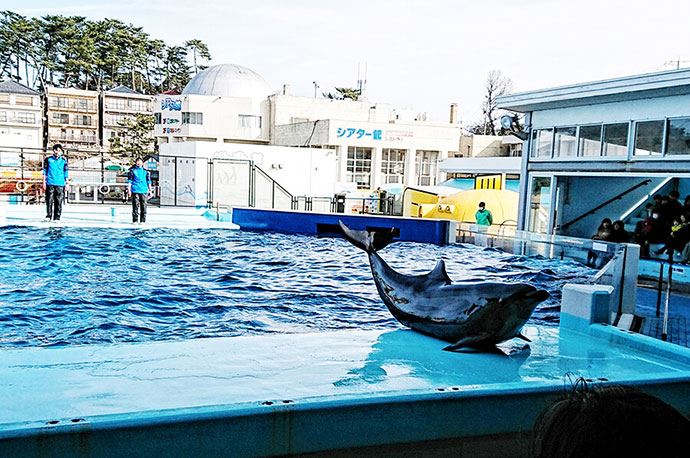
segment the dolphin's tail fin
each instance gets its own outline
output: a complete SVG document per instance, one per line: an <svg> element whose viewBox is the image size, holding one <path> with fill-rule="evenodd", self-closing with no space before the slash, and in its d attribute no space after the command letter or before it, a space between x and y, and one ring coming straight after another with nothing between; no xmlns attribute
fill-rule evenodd
<svg viewBox="0 0 690 458"><path fill-rule="evenodd" d="M368 252L377 251L383 248L393 241L394 231L392 227L390 230L378 230L374 231L358 230L352 230L345 225L342 221L338 221L340 226L346 239L355 246Z"/></svg>

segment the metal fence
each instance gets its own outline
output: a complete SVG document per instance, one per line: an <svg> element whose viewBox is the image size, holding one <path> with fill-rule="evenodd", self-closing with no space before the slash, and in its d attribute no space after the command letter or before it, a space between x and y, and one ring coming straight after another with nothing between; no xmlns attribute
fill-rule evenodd
<svg viewBox="0 0 690 458"><path fill-rule="evenodd" d="M126 170L132 164L120 164L124 161L112 158L107 152L66 149L64 155L69 163L69 180L67 186L67 198L73 202L89 202L112 203L126 200L124 191L127 181ZM8 200L19 203L38 203L42 201L44 193L42 187L42 172L43 160L53 152L37 148L0 147L0 193ZM152 170L152 180L155 188L157 184L157 172Z"/></svg>

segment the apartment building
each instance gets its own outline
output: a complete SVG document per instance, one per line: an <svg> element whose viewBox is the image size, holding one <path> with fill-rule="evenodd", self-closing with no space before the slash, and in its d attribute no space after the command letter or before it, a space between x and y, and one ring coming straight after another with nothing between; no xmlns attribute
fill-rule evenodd
<svg viewBox="0 0 690 458"><path fill-rule="evenodd" d="M78 150L98 150L100 145L99 134L99 92L68 88L60 88L48 86L45 92L46 133L44 131L44 139L47 146L59 143L68 148Z"/></svg>
<svg viewBox="0 0 690 458"><path fill-rule="evenodd" d="M137 114L142 114L153 115L153 103L154 97L139 93L125 86L120 86L102 93L102 128L100 138L101 146L107 149L111 138L118 136L122 138L126 141L125 128L122 124L133 117ZM153 138L153 131L151 135Z"/></svg>
<svg viewBox="0 0 690 458"><path fill-rule="evenodd" d="M39 93L15 81L0 82L0 146L27 148L40 148L42 144L42 117L41 102Z"/></svg>

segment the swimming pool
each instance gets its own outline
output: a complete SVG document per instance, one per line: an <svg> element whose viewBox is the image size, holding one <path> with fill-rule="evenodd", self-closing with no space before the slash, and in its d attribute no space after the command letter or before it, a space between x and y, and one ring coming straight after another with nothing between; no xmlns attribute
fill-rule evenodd
<svg viewBox="0 0 690 458"><path fill-rule="evenodd" d="M44 228L8 226L0 228L0 337L1 347L58 346L115 342L135 342L276 333L293 333L348 329L367 330L395 329L400 327L378 297L365 255L342 239L210 229L189 230L164 228L124 229L62 227ZM450 275L455 281L493 279L530 282L551 292L552 298L537 308L532 324L556 324L562 283L586 282L593 271L573 262L516 256L495 250L460 244L443 247L409 242L392 244L381 253L394 269L407 273L425 273L443 256Z"/></svg>

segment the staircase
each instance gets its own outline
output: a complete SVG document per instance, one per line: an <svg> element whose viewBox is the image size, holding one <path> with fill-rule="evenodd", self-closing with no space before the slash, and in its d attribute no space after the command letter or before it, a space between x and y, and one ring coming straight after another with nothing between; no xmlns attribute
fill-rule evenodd
<svg viewBox="0 0 690 458"><path fill-rule="evenodd" d="M634 233L637 223L643 220L647 217L646 208L645 209L646 204L652 201L652 197L656 194L666 195L671 191L677 187L677 178L669 177L653 188L647 194L628 210L622 214L620 218L625 224L625 228L630 234Z"/></svg>
<svg viewBox="0 0 690 458"><path fill-rule="evenodd" d="M627 211L619 218L625 223L625 230L629 232L632 236L638 223L648 217L645 206L653 200L653 195L658 194L666 195L671 191L678 188L678 178L669 177L665 179L651 190L647 195ZM648 257L664 261L668 260L668 254L656 255L655 251L663 247L663 244L650 244ZM674 261L680 261L680 254L674 251Z"/></svg>

